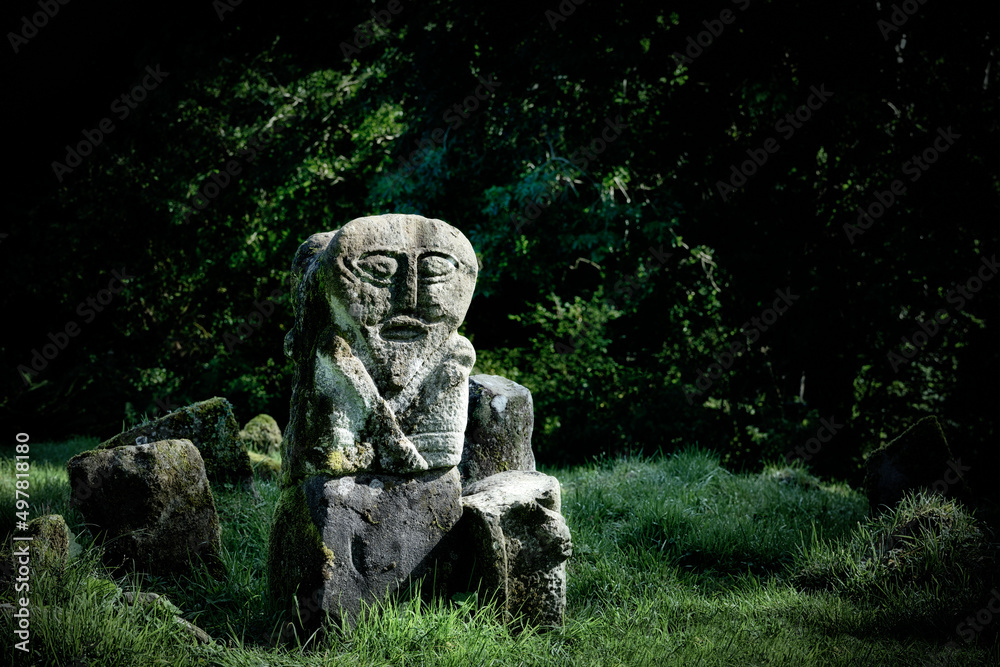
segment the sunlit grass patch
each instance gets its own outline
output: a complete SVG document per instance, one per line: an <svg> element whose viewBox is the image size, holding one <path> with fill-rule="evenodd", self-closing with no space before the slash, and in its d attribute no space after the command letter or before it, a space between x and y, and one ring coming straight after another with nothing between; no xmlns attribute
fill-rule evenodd
<svg viewBox="0 0 1000 667"><path fill-rule="evenodd" d="M116 580L103 569L77 515L66 516L88 550L62 574L43 574L31 600L40 610L33 643L41 664L68 664L84 655L84 664L271 665L652 665L669 664L920 665L946 654L951 665L995 664L1000 656L995 636L984 632L967 646L954 635L953 598L959 591L977 609L989 592L975 589L996 550L961 506L938 498L914 498L883 519L868 521L865 497L845 485L826 483L799 465L766 467L758 474L733 474L722 467L712 452L694 449L669 456L620 457L573 468L546 471L563 482L563 510L573 536L574 554L568 563L568 608L564 629L519 632L504 624L495 606L483 599L389 599L372 607L361 622L278 648L274 642L282 613L268 598L266 558L271 520L279 494L276 479L256 477L259 500L240 485L217 484L213 489L221 524L226 577L215 579L198 567L188 576L156 577L139 574ZM43 502L53 512L67 511L69 490L64 461L96 440L37 447L44 454L33 464ZM125 590L164 594L176 608L135 608L120 601ZM174 613L208 632L216 642L201 645L174 619ZM12 488L12 461L0 460L3 488ZM0 513L13 512L11 494L0 499Z"/></svg>

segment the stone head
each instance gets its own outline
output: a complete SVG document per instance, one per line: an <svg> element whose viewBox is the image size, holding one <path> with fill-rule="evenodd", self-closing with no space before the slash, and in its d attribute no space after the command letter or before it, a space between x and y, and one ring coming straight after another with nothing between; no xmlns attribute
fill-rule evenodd
<svg viewBox="0 0 1000 667"><path fill-rule="evenodd" d="M455 333L464 319L473 295L478 271L477 259L470 243L459 230L442 221L415 215L393 214L352 220L334 233L318 262L335 322L365 364L381 391L391 393L403 387L428 357Z"/></svg>

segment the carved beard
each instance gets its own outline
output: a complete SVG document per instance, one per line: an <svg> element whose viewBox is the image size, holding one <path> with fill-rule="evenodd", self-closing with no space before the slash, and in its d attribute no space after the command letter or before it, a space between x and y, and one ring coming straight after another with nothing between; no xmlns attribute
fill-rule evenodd
<svg viewBox="0 0 1000 667"><path fill-rule="evenodd" d="M384 398L390 399L418 377L425 377L440 361L444 348L444 344L453 333L446 323L427 324L414 317L397 316L384 323L371 326L362 324L360 328L368 348L373 364L365 364Z"/></svg>
<svg viewBox="0 0 1000 667"><path fill-rule="evenodd" d="M401 396L395 401L391 401L406 388L418 384L442 361L447 349L445 344L455 331L452 321L428 323L414 316L397 315L382 321L377 309L367 310L367 316L359 320L355 315L361 310L360 301L369 301L364 296L371 296L362 289L359 293L352 290L346 293L361 297L349 304L333 295L330 299L337 333L345 338L368 372L382 396L397 408L402 408L408 401ZM407 397L414 392L407 391ZM344 280L348 284L354 281Z"/></svg>
<svg viewBox="0 0 1000 667"><path fill-rule="evenodd" d="M467 240L456 230L443 222L414 216L388 216L392 223L365 217L353 221L335 234L336 243L323 251L328 255L324 265L337 327L362 362L382 396L391 402L396 395L408 394L407 388L419 383L442 362L447 353L445 343L457 330L467 310L475 284L476 258Z"/></svg>

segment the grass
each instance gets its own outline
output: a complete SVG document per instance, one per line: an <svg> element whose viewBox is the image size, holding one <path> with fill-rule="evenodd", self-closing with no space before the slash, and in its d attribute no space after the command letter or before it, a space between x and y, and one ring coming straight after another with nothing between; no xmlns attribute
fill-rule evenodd
<svg viewBox="0 0 1000 667"><path fill-rule="evenodd" d="M31 514L61 513L79 537L85 552L65 569L37 575L31 583L33 664L58 665L387 665L1000 665L999 619L973 632L963 619L986 608L996 581L996 549L978 523L959 505L936 496L913 496L890 515L866 520L867 501L848 486L821 482L801 467L767 466L760 474L733 474L720 467L717 456L699 449L655 458L617 458L569 469L545 470L563 482L563 511L573 535L574 553L568 564L568 610L564 629L513 634L496 620L495 609L481 601L391 600L371 610L364 622L300 641L300 646L274 648L270 640L280 617L267 596L266 553L270 519L279 494L265 466L255 466L260 501L233 485L214 489L222 527L227 580L218 581L203 573L170 578L142 575L116 580L99 565L98 553L82 530L82 517L69 510L65 460L97 442L82 438L64 443L31 445ZM122 591L149 590L166 596L184 618L207 631L216 642L201 646L176 622L167 604L129 605ZM0 520L13 527L13 460L0 459ZM11 618L3 614L3 632L12 637ZM0 601L11 603L10 589Z"/></svg>

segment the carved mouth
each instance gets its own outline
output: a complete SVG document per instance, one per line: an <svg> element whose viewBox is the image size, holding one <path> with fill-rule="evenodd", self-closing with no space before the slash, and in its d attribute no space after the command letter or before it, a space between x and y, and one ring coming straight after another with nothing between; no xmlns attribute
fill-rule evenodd
<svg viewBox="0 0 1000 667"><path fill-rule="evenodd" d="M408 317L398 317L392 319L384 325L380 332L380 337L386 341L397 342L413 342L418 341L426 337L429 331L428 327L422 321Z"/></svg>

